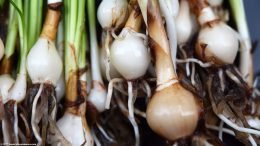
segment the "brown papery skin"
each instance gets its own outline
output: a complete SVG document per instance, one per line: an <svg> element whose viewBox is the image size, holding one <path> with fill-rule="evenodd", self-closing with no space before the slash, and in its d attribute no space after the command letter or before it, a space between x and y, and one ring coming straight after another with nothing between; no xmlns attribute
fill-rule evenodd
<svg viewBox="0 0 260 146"><path fill-rule="evenodd" d="M148 104L147 110L146 111L148 124L153 131L165 138L172 141L192 135L196 128L199 117L199 106L196 101L195 96L190 92L184 88L177 82L160 90L155 92L151 100ZM169 45L159 9L158 2L157 0L148 0L148 10L147 10L149 41L149 45L155 54L156 62L157 86L161 86L173 80L177 80L177 77L174 71L169 51Z"/></svg>
<svg viewBox="0 0 260 146"><path fill-rule="evenodd" d="M131 13L126 23L125 28L129 28L137 32L139 32L142 22L142 17L141 12L138 6L137 5L133 8L135 9L132 9Z"/></svg>
<svg viewBox="0 0 260 146"><path fill-rule="evenodd" d="M4 57L1 61L0 68L0 72L1 76L3 74L11 74L13 67L13 58L14 60L13 55L9 57L4 56Z"/></svg>
<svg viewBox="0 0 260 146"><path fill-rule="evenodd" d="M78 94L77 89L78 85L77 87L78 83L78 75L76 71L75 72L71 72L71 73L68 80L66 84L66 102L69 103L75 103L77 100Z"/></svg>
<svg viewBox="0 0 260 146"><path fill-rule="evenodd" d="M199 16L201 11L202 11L202 9L209 6L208 2L206 1L208 0L188 0L189 3L191 8L196 15Z"/></svg>
<svg viewBox="0 0 260 146"><path fill-rule="evenodd" d="M41 37L47 38L48 39L52 41L54 41L56 38L56 34L59 22L60 16L61 14L59 10L48 9L47 12L47 13L43 27L43 29L41 33Z"/></svg>

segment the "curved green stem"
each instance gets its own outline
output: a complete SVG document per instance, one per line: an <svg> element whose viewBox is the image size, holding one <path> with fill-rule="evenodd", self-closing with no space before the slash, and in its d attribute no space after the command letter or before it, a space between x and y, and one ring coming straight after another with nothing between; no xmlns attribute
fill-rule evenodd
<svg viewBox="0 0 260 146"><path fill-rule="evenodd" d="M13 55L13 54L15 50L15 45L17 36L18 28L18 21L17 17L18 13L15 10L14 5L13 7L11 3L10 5L9 10L9 20L7 40L6 41L5 56L8 58Z"/></svg>

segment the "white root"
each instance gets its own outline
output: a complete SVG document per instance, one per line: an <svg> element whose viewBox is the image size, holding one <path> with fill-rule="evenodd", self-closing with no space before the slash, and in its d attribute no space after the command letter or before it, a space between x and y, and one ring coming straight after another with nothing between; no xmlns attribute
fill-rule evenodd
<svg viewBox="0 0 260 146"><path fill-rule="evenodd" d="M191 82L194 87L196 83L195 80L195 65L196 64L192 63L192 68L191 81Z"/></svg>
<svg viewBox="0 0 260 146"><path fill-rule="evenodd" d="M18 133L19 134L18 119L17 106L17 102L15 102L14 105L14 126L13 124L14 128L15 140L16 143L19 143Z"/></svg>
<svg viewBox="0 0 260 146"><path fill-rule="evenodd" d="M43 83L41 83L38 91L35 97L34 98L32 109L32 113L31 122L32 128L34 135L37 140L38 141L37 146L40 146L42 142L42 140L38 130L39 130L37 124L35 123L36 113L36 109L37 103L42 92L43 88Z"/></svg>
<svg viewBox="0 0 260 146"><path fill-rule="evenodd" d="M260 79L259 75L258 78L257 76L253 84L253 87L256 88Z"/></svg>
<svg viewBox="0 0 260 146"><path fill-rule="evenodd" d="M115 78L111 80L110 81L108 85L108 90L107 97L105 105L105 108L108 109L110 108L111 98L112 98L113 88L114 83L121 82L125 81L124 80L120 78Z"/></svg>
<svg viewBox="0 0 260 146"><path fill-rule="evenodd" d="M112 142L116 141L114 139L110 137L107 133L97 121L96 124L96 125L99 130L108 141Z"/></svg>
<svg viewBox="0 0 260 146"><path fill-rule="evenodd" d="M144 118L146 118L146 113L136 108L134 108L134 112L135 114L140 116Z"/></svg>
<svg viewBox="0 0 260 146"><path fill-rule="evenodd" d="M220 121L219 130L218 136L221 141L223 141L223 130L224 122L222 121Z"/></svg>
<svg viewBox="0 0 260 146"><path fill-rule="evenodd" d="M238 131L250 134L254 134L255 135L260 136L260 131L258 130L253 129L249 128L241 127L231 121L226 117L222 114L217 114L218 117L229 126Z"/></svg>
<svg viewBox="0 0 260 146"><path fill-rule="evenodd" d="M19 137L21 140L22 141L18 143L26 143L26 138L21 129L19 127L18 129L18 133Z"/></svg>
<svg viewBox="0 0 260 146"><path fill-rule="evenodd" d="M136 122L134 116L132 119L130 116L130 112L132 112L132 115L134 115L133 112L135 111L130 111L129 109L133 109L131 107L129 108L128 106L128 110L126 108L121 98L119 97L117 97L116 99L115 97L117 104L124 115L128 118L134 129L134 132L136 141L135 146L139 146L140 142L140 136L138 126ZM132 102L133 96L132 99L130 97L128 99L128 104L129 106L129 101L133 106L133 103L131 103L131 100ZM132 90L130 85L130 90L128 87L128 91L131 91L129 90L133 91ZM132 94L131 92L130 96L131 94ZM128 116L127 114L128 112ZM129 100L130 98L130 101Z"/></svg>
<svg viewBox="0 0 260 146"><path fill-rule="evenodd" d="M56 119L57 111L57 98L56 100L55 96L51 95L53 96L51 96L55 103L52 111L51 114L52 119L55 120Z"/></svg>
<svg viewBox="0 0 260 146"><path fill-rule="evenodd" d="M228 70L225 71L228 77L232 80L238 84L241 84L240 80L231 72Z"/></svg>
<svg viewBox="0 0 260 146"><path fill-rule="evenodd" d="M253 137L249 134L248 139L252 145L253 146L257 146L257 144Z"/></svg>
<svg viewBox="0 0 260 146"><path fill-rule="evenodd" d="M225 85L223 75L223 69L219 69L218 73L220 81L221 90L224 91L225 87Z"/></svg>
<svg viewBox="0 0 260 146"><path fill-rule="evenodd" d="M96 146L102 146L94 131L95 130L91 129L91 134L93 138L94 142Z"/></svg>
<svg viewBox="0 0 260 146"><path fill-rule="evenodd" d="M19 114L24 123L26 130L27 134L28 133L30 132L30 128L28 123L24 115L20 113L21 114Z"/></svg>
<svg viewBox="0 0 260 146"><path fill-rule="evenodd" d="M180 45L179 49L183 55L184 58L187 59L187 55L185 51L184 50L182 45ZM186 73L189 78L190 74L189 62L186 62ZM178 60L175 61L178 63Z"/></svg>
<svg viewBox="0 0 260 146"><path fill-rule="evenodd" d="M129 117L133 118L134 117L134 113L133 110L134 112L133 107L133 91L132 82L131 81L127 81L128 87L128 103Z"/></svg>
<svg viewBox="0 0 260 146"><path fill-rule="evenodd" d="M106 77L109 82L111 80L110 73L110 62L111 64L110 59L110 54L109 43L109 39L110 35L109 37L109 31L107 31L106 36L105 43L106 57L105 63L106 73Z"/></svg>
<svg viewBox="0 0 260 146"><path fill-rule="evenodd" d="M186 59L176 59L177 64L178 63L182 63L193 62L198 64L202 67L205 68L213 66L212 65L212 63L208 62L207 63L203 63L203 62L195 58L188 58Z"/></svg>
<svg viewBox="0 0 260 146"><path fill-rule="evenodd" d="M223 132L233 136L235 136L235 135L234 131L231 130L227 128L222 128L222 130ZM220 131L219 127L212 125L208 125L207 123L206 127L211 130L213 130Z"/></svg>
<svg viewBox="0 0 260 146"><path fill-rule="evenodd" d="M10 143L11 139L10 141L10 133L8 132L8 128L6 123L8 122L4 119L2 121L2 130L3 136L4 140L3 138L4 143Z"/></svg>
<svg viewBox="0 0 260 146"><path fill-rule="evenodd" d="M218 132L223 131L223 132L228 134L234 136L235 136L235 135L234 131L231 130L227 128L222 128L212 125L206 125L207 128L213 130L220 131ZM251 135L249 133L248 138L249 142L253 145L251 146L257 146L257 145L255 141ZM222 139L221 137L221 141L224 141ZM222 123L224 122L222 121L221 121Z"/></svg>
<svg viewBox="0 0 260 146"><path fill-rule="evenodd" d="M135 120L134 115L134 110L133 106L134 108L133 93L133 89L132 82L130 81L126 82L128 83L128 108L129 114L128 116L129 120L133 126L135 135L135 141L136 139L135 146L139 146L140 144L140 136L138 126Z"/></svg>
<svg viewBox="0 0 260 146"><path fill-rule="evenodd" d="M144 85L147 96L148 100L151 96L151 89L148 83L146 82L148 81L142 80L143 85Z"/></svg>
<svg viewBox="0 0 260 146"><path fill-rule="evenodd" d="M120 39L121 41L121 37L120 37L115 33L115 29L112 29L111 34L114 39ZM108 30L107 32L109 32Z"/></svg>

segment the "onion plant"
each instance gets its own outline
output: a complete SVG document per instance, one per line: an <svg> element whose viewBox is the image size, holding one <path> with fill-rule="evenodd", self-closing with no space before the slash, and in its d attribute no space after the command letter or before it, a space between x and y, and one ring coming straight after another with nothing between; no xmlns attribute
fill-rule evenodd
<svg viewBox="0 0 260 146"><path fill-rule="evenodd" d="M98 112L103 112L105 109L105 105L106 97L107 93L105 87L101 74L101 70L99 60L100 62L99 55L99 50L97 42L96 28L95 1L93 0L88 0L87 6L88 8L89 27L90 37L90 43L91 63L91 67L92 83L92 87L90 93L88 97L88 100L94 107Z"/></svg>
<svg viewBox="0 0 260 146"><path fill-rule="evenodd" d="M14 137L12 141L19 142L18 133L18 113L17 104L24 100L26 92L27 83L26 78L27 74L26 69L26 61L27 53L29 49L28 44L28 36L27 32L28 28L25 24L25 16L26 18L25 12L26 10L23 9L23 5L21 0L17 0L15 1L10 1L10 4L11 3L14 8L11 7L10 10L10 15L12 15L11 19L14 23L9 30L10 34L9 33L10 36L7 43L8 49L6 50L5 57L6 57L4 61L8 60L6 61L8 62L3 62L4 66L5 66L6 72L4 73L11 73L9 67L12 66L8 63L12 60L9 60L12 55L14 51L15 42L16 38L16 22L18 22L19 33L20 39L20 55L19 62L18 73L16 77L16 80L8 91L8 94L6 100L6 104L8 108L13 108L13 115L14 120L10 123L8 124L13 124ZM32 20L32 23L35 23L37 21ZM39 1L36 3L40 3L43 1ZM13 12L14 9L15 8L16 12ZM32 36L37 38L36 35ZM7 110L5 111L9 110L11 109L5 109ZM41 9L38 10L41 11ZM16 21L14 20L17 19ZM14 30L11 29L13 28Z"/></svg>
<svg viewBox="0 0 260 146"><path fill-rule="evenodd" d="M16 11L14 6L10 3L9 6L9 21L10 25L8 25L8 33L5 45L4 56L3 60L1 61L0 72L2 74L10 74L12 70L13 64L13 56L15 49L15 43L17 38L18 30L18 19L19 15L17 11Z"/></svg>
<svg viewBox="0 0 260 146"><path fill-rule="evenodd" d="M147 121L152 130L169 140L174 140L188 136L192 134L196 128L199 117L199 111L200 107L197 103L196 98L193 94L181 86L181 85L178 81L178 79L173 67L170 55L169 45L166 34L163 24L162 19L159 12L159 6L157 0L149 0L147 4L147 16L149 39L150 43L149 44L151 48L155 54L156 63L157 87L155 92L151 100L148 104L146 112L147 116Z"/></svg>
<svg viewBox="0 0 260 146"><path fill-rule="evenodd" d="M23 144L77 146L110 145L163 145L225 145L226 140L224 133L228 134L246 145L259 145L260 127L259 121L260 111L259 92L257 88L257 78L252 86L253 72L252 68L251 43L242 0L230 0L230 6L222 0L101 0L97 7L98 2L94 0L50 0L10 0L4 2L0 0L0 104L0 118L1 124L0 143L14 145ZM229 12L233 12L236 27L232 28L229 18ZM240 50L240 57L236 56Z"/></svg>
<svg viewBox="0 0 260 146"><path fill-rule="evenodd" d="M65 40L65 72L66 90L65 107L66 107L64 115L58 120L57 125L62 134L68 142L72 145L84 145L88 146L93 145L93 141L90 132L85 116L86 110L86 103L85 101L87 93L86 92L86 75L84 70L82 75L81 68L83 71L86 66L86 48L81 44L86 40L83 40L83 33L85 29L85 0L79 1L69 0L65 0L64 3ZM71 129L74 129L78 132L76 133L71 132ZM56 142L61 144L61 141Z"/></svg>

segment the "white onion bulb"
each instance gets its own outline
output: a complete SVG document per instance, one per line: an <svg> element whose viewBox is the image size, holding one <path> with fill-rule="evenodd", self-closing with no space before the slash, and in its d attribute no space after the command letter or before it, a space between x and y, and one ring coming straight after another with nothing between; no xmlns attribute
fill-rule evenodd
<svg viewBox="0 0 260 146"><path fill-rule="evenodd" d="M4 54L4 45L1 38L0 39L0 60L1 60Z"/></svg>
<svg viewBox="0 0 260 146"><path fill-rule="evenodd" d="M176 18L176 23L177 39L178 45L187 43L191 37L195 32L197 27L196 27L197 25L195 20L192 16L190 10L189 4L187 0L181 0L180 3L180 10L177 17Z"/></svg>
<svg viewBox="0 0 260 146"><path fill-rule="evenodd" d="M25 99L26 91L27 87L26 74L17 74L17 77L15 82L10 90L9 95L8 93L8 98L9 98L16 101L16 102L20 102L23 101L24 97Z"/></svg>
<svg viewBox="0 0 260 146"><path fill-rule="evenodd" d="M234 61L239 48L239 41L238 36L235 31L226 24L220 21L216 22L213 22L208 25L205 25L201 30L199 34L198 39L196 46L196 51L199 56L200 57L205 61L213 61L213 62L221 65L222 64L232 64Z"/></svg>
<svg viewBox="0 0 260 146"><path fill-rule="evenodd" d="M72 145L73 146L79 146L83 144L85 142L84 146L93 146L94 144L91 136L90 133L85 131L83 126L82 123L81 117L68 112L66 112L62 118L58 120L57 125L59 129L63 135Z"/></svg>
<svg viewBox="0 0 260 146"><path fill-rule="evenodd" d="M88 101L93 104L96 109L101 113L101 112L105 111L105 106L107 93L105 87L104 89L103 83L100 83L96 81L93 81L93 85L94 87L92 88L88 97Z"/></svg>
<svg viewBox="0 0 260 146"><path fill-rule="evenodd" d="M8 93L10 88L11 88L15 81L14 80L9 74L3 74L5 75L1 75L0 78L0 95L2 98L4 105L8 100Z"/></svg>
<svg viewBox="0 0 260 146"><path fill-rule="evenodd" d="M97 11L97 18L99 22L103 29L109 29L113 27L117 28L119 26L123 25L125 22L127 18L128 13L127 12L127 7L128 5L127 0L103 0L100 4Z"/></svg>
<svg viewBox="0 0 260 146"><path fill-rule="evenodd" d="M214 7L221 6L223 2L223 0L207 0L210 6Z"/></svg>
<svg viewBox="0 0 260 146"><path fill-rule="evenodd" d="M127 30L123 30L120 35L120 37L124 36L122 37L124 38L115 40L114 41L111 46L111 61L117 70L125 79L130 80L136 79L144 75L145 74L150 62L150 55L146 45L145 44L143 39L132 32L130 32Z"/></svg>
<svg viewBox="0 0 260 146"><path fill-rule="evenodd" d="M59 79L62 72L62 62L53 42L45 38L39 38L38 40L32 48L29 53L27 57L27 69L30 77L33 83L49 83L55 86L56 86L57 82Z"/></svg>

